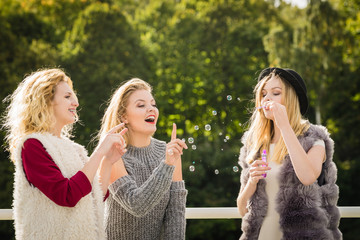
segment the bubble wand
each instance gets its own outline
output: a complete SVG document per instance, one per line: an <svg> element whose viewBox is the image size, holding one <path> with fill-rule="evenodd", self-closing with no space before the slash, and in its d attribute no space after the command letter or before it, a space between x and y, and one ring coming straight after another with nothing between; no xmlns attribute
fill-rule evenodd
<svg viewBox="0 0 360 240"><path fill-rule="evenodd" d="M267 153L265 149L264 148L262 155L262 161L266 163L267 161ZM266 173L261 175L264 177L264 178L268 175ZM265 167L267 165L262 165L262 167Z"/></svg>

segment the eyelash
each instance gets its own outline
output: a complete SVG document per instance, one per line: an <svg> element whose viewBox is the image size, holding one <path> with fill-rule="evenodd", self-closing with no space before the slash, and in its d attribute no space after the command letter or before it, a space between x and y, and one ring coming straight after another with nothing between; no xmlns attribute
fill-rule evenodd
<svg viewBox="0 0 360 240"><path fill-rule="evenodd" d="M273 95L277 96L281 94L282 93L274 93ZM262 97L265 97L266 95L267 94L262 94Z"/></svg>
<svg viewBox="0 0 360 240"><path fill-rule="evenodd" d="M146 106L144 105L140 105L137 107L141 107L141 108ZM158 105L154 104L152 106L157 108L157 106Z"/></svg>

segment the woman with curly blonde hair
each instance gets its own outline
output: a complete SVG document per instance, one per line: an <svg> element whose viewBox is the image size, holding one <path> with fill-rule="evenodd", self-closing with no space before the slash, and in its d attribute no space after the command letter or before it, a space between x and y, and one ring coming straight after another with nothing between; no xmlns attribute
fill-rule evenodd
<svg viewBox="0 0 360 240"><path fill-rule="evenodd" d="M4 126L7 131L7 139L12 160L15 165L15 177L13 201L16 239L106 239L103 223L103 200L108 196L107 188L112 164L118 160L125 152L123 135L127 129L117 133L123 124L116 126L105 134L92 155L88 157L85 148L70 139L72 126L78 119L77 112L78 100L74 92L71 79L60 69L46 69L37 71L26 77L8 99L10 103L6 112ZM96 173L100 169L100 176Z"/></svg>

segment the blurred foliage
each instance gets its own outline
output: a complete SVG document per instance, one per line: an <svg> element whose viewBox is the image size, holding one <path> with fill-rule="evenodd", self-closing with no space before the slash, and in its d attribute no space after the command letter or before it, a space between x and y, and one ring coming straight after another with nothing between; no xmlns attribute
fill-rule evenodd
<svg viewBox="0 0 360 240"><path fill-rule="evenodd" d="M126 0L59 0L2 0L0 4L0 96L2 100L13 91L26 74L43 67L61 67L71 76L79 98L81 123L76 126L75 140L92 151L94 144L89 144L99 128L100 121L112 93L122 82L133 77L138 77L150 82L161 113L155 137L165 141L169 140L173 121L178 125L178 136L187 140L189 148L183 155L183 173L189 193L187 207L234 207L239 188L239 172L236 168L241 138L246 129L249 112L253 107L252 92L260 69L270 66L290 67L297 70L307 82L311 107L306 116L312 122L327 126L335 142L334 160L338 167L338 183L340 187L339 206L359 206L360 193L353 190L360 188L360 184L355 180L360 169L360 132L358 126L360 122L360 65L360 2L356 0L309 0L306 9L300 9L282 1L234 0L146 0L142 1ZM187 239L233 239L239 237L241 220L187 220ZM11 208L14 168L5 149L4 132L0 132L0 143L4 150L0 154L0 208ZM360 219L341 219L341 227L345 239L358 239ZM14 239L12 221L0 221L0 235L2 239ZM6 103L0 102L0 111L5 111ZM212 130L205 130L207 124Z"/></svg>

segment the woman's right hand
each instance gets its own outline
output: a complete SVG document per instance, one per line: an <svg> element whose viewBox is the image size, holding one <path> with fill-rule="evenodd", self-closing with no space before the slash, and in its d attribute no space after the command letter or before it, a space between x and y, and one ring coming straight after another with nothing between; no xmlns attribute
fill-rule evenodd
<svg viewBox="0 0 360 240"><path fill-rule="evenodd" d="M265 172L271 169L270 166L269 168L267 161L266 163L261 160L255 160L251 165L249 171L249 178L246 184L242 185L240 191L239 195L237 199L237 206L239 210L240 215L243 217L248 211L247 206L248 200L252 197L255 192L257 188L257 184L259 180L264 178L263 174L267 173ZM266 166L261 166L264 165Z"/></svg>
<svg viewBox="0 0 360 240"><path fill-rule="evenodd" d="M256 185L260 179L264 179L265 178L263 175L264 173L265 175L267 171L271 169L268 165L268 163L261 160L261 159L257 159L259 160L256 160L252 163L250 168L249 171L249 183L253 185Z"/></svg>
<svg viewBox="0 0 360 240"><path fill-rule="evenodd" d="M122 123L109 130L106 134L100 141L95 151L100 155L106 158L105 159L105 160L112 164L119 160L121 157L126 151L126 143L123 137L123 135L127 132L128 128L125 128L118 133L116 132L120 129L126 124Z"/></svg>

